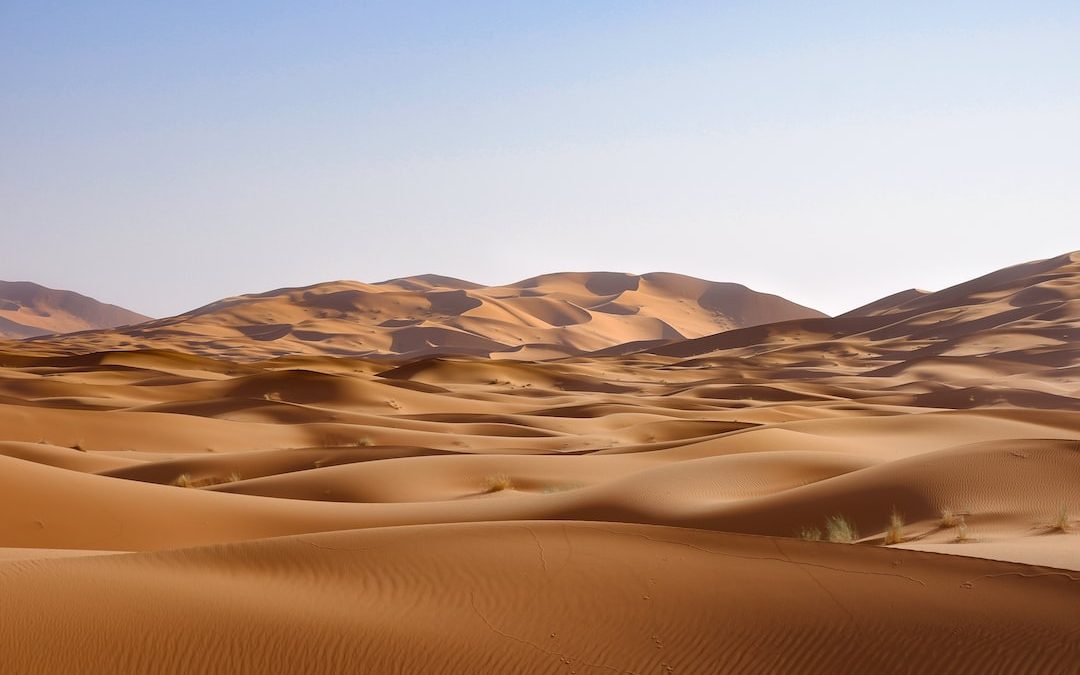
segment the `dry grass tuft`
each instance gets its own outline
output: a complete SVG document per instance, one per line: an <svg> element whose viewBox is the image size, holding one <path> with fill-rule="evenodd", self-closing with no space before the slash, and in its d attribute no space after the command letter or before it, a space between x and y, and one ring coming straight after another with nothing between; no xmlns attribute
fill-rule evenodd
<svg viewBox="0 0 1080 675"><path fill-rule="evenodd" d="M836 543L854 543L858 538L858 534L854 525L843 516L838 514L828 518L826 522L826 534L828 541Z"/></svg>
<svg viewBox="0 0 1080 675"><path fill-rule="evenodd" d="M239 472L232 472L226 476L210 476L199 478L194 478L189 474L186 473L182 474L172 481L173 486L188 488L199 488L240 481L244 479Z"/></svg>
<svg viewBox="0 0 1080 675"><path fill-rule="evenodd" d="M822 537L822 533L820 529L811 525L810 527L804 527L800 530L799 537L806 541L820 541Z"/></svg>
<svg viewBox="0 0 1080 675"><path fill-rule="evenodd" d="M486 476L484 482L485 492L490 493L508 490L513 488L511 477L507 474L502 473Z"/></svg>
<svg viewBox="0 0 1080 675"><path fill-rule="evenodd" d="M1054 519L1051 523L1049 528L1051 532L1056 532L1065 533L1069 531L1070 527L1070 522L1068 509L1066 505L1062 503Z"/></svg>
<svg viewBox="0 0 1080 675"><path fill-rule="evenodd" d="M950 529L965 524L965 518L968 514L966 512L958 511L954 511L950 509L942 509L941 514L940 522L939 524L941 528Z"/></svg>
<svg viewBox="0 0 1080 675"><path fill-rule="evenodd" d="M889 545L897 544L903 542L903 529L905 524L903 515L894 507L890 516L889 524L885 533L884 544Z"/></svg>
<svg viewBox="0 0 1080 675"><path fill-rule="evenodd" d="M371 438L365 437L361 437L361 438L351 441L346 444L346 447L352 447L356 448L363 447L370 447L374 444Z"/></svg>

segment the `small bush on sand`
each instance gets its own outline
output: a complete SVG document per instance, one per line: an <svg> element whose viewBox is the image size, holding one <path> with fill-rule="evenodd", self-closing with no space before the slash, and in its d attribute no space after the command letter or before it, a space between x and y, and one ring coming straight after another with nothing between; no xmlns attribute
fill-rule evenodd
<svg viewBox="0 0 1080 675"><path fill-rule="evenodd" d="M821 541L822 533L819 528L812 526L809 527L803 527L800 531L799 535L801 539L808 541Z"/></svg>
<svg viewBox="0 0 1080 675"><path fill-rule="evenodd" d="M373 442L369 437L362 437L345 444L349 447L359 448L360 447L369 447L375 444Z"/></svg>
<svg viewBox="0 0 1080 675"><path fill-rule="evenodd" d="M890 545L897 544L903 542L903 537L904 519L902 514L894 507L890 516L889 524L886 531L884 539L884 545Z"/></svg>
<svg viewBox="0 0 1080 675"><path fill-rule="evenodd" d="M826 533L828 541L836 543L854 543L858 538L857 532L853 524L842 515L835 515L828 518L826 524Z"/></svg>
<svg viewBox="0 0 1080 675"><path fill-rule="evenodd" d="M232 472L226 476L208 476L200 478L194 478L189 474L186 473L182 474L172 481L173 486L189 488L199 488L244 480L239 472Z"/></svg>
<svg viewBox="0 0 1080 675"><path fill-rule="evenodd" d="M565 483L551 484L544 487L542 491L545 494L552 494L579 489L585 487L585 484L580 482L567 482Z"/></svg>
<svg viewBox="0 0 1080 675"><path fill-rule="evenodd" d="M487 476L484 481L485 492L492 493L507 490L512 488L512 482L511 477L507 474L501 473Z"/></svg>
<svg viewBox="0 0 1080 675"><path fill-rule="evenodd" d="M941 510L940 527L948 529L953 528L965 523L965 517L966 513L954 511L946 508Z"/></svg>
<svg viewBox="0 0 1080 675"><path fill-rule="evenodd" d="M1050 530L1053 532L1068 532L1070 528L1070 523L1068 510L1066 505L1062 503L1054 519L1050 525Z"/></svg>

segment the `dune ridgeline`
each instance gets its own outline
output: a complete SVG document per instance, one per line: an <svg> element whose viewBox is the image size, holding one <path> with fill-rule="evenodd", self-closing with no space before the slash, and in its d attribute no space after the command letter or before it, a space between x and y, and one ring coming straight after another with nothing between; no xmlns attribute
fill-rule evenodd
<svg viewBox="0 0 1080 675"><path fill-rule="evenodd" d="M117 314L99 322L45 321L63 303L7 299L1 318L29 329L6 329L0 355L0 672L357 673L1071 672L1080 663L1080 252L1004 269L942 291L904 291L836 317L742 287L672 274L556 273L496 288L430 275L372 284L344 281L235 297L165 320Z"/></svg>

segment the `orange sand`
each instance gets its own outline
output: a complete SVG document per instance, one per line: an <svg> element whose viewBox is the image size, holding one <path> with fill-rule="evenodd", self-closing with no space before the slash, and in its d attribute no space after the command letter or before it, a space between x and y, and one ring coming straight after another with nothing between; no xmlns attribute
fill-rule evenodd
<svg viewBox="0 0 1080 675"><path fill-rule="evenodd" d="M366 358L332 355L351 346L343 317L320 318L338 337L311 340L311 288L224 301L190 314L133 328L0 344L0 667L1 672L402 672L406 673L1059 672L1080 668L1080 355L1080 253L1010 268L939 293L905 292L836 318L804 317L705 336L711 319L697 309L677 318L681 298L726 292L676 275L553 275L496 290L430 276L392 282L374 292L380 323L422 319L437 340L401 336L402 325L362 334L375 345ZM838 515L856 531L852 544L802 540ZM443 331L467 332L502 346L462 356ZM598 297L640 311L598 316ZM420 303L395 316L394 301ZM359 291L319 286L318 295Z"/></svg>

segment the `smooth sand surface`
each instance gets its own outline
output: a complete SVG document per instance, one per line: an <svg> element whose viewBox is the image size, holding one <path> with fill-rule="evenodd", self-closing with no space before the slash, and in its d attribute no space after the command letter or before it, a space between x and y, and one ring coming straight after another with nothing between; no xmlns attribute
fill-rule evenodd
<svg viewBox="0 0 1080 675"><path fill-rule="evenodd" d="M145 328L159 349L116 349L114 332L2 344L0 369L0 672L370 672L374 673L1065 672L1080 670L1080 269L1080 254L1011 268L939 293L903 292L836 319L800 319L702 337L539 360L440 355L390 360L302 352L267 360L259 337L245 358L201 354L187 333ZM390 283L395 293L416 293L436 284L444 310L468 302L453 290L490 294L489 304L511 315L591 323L569 305L550 306L550 294L678 293L683 278L554 275L494 291L432 276Z"/></svg>
<svg viewBox="0 0 1080 675"><path fill-rule="evenodd" d="M1075 639L1080 576L1044 568L925 553L627 524L529 521L359 530L155 553L0 563L0 643L41 645L5 652L5 667L14 672L330 673L334 672L479 673L954 672L1063 672L1076 667L1080 647Z"/></svg>
<svg viewBox="0 0 1080 675"><path fill-rule="evenodd" d="M0 281L0 338L11 338L18 339L48 334L108 328L147 321L149 317L69 291L51 289L29 282Z"/></svg>

